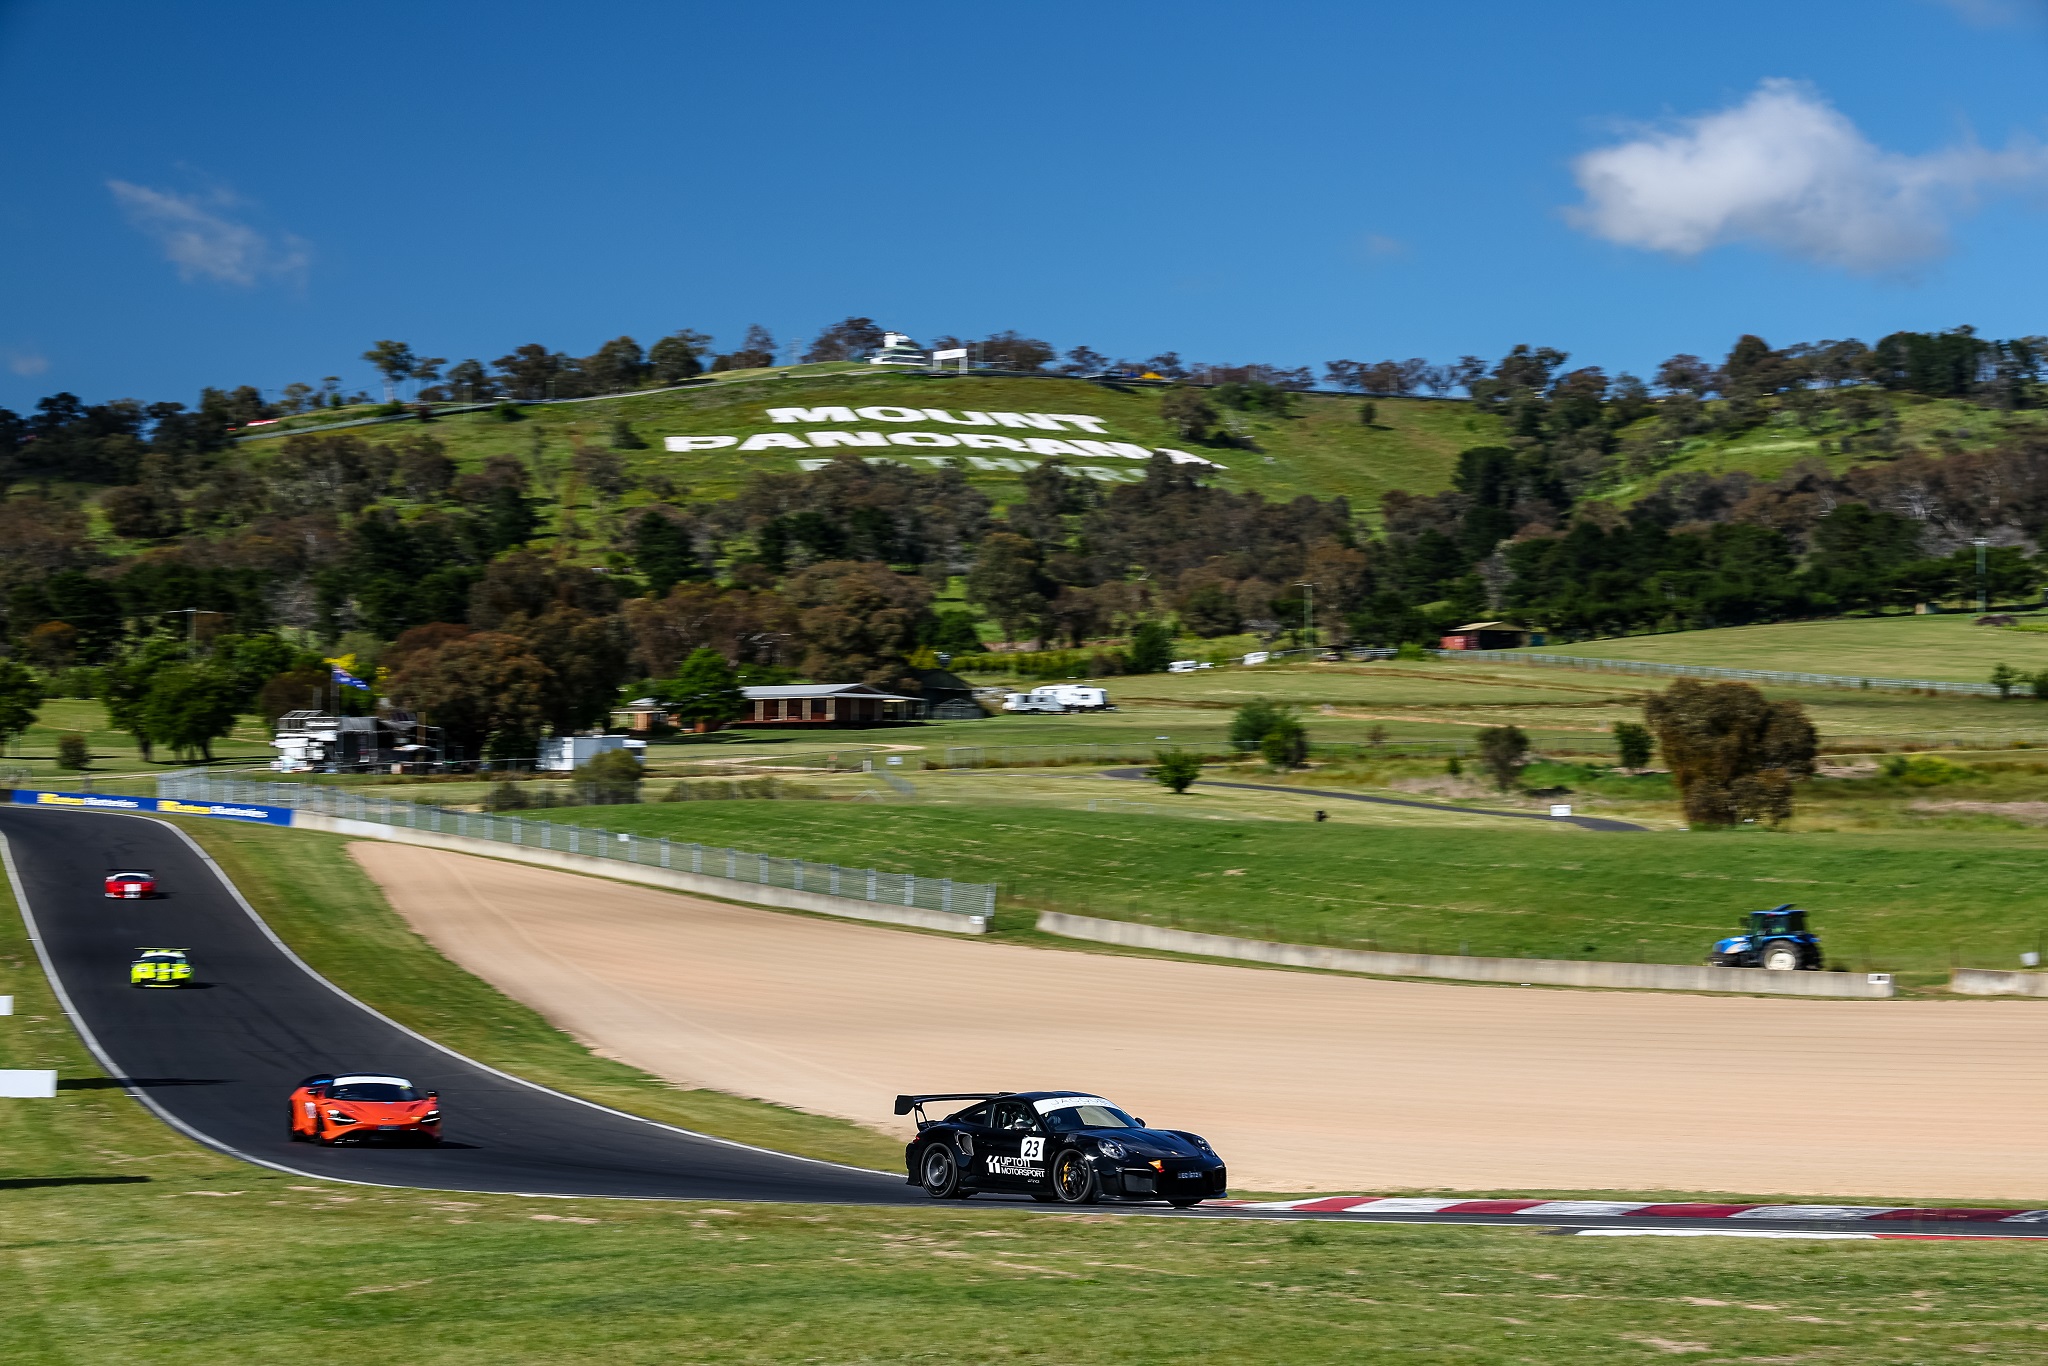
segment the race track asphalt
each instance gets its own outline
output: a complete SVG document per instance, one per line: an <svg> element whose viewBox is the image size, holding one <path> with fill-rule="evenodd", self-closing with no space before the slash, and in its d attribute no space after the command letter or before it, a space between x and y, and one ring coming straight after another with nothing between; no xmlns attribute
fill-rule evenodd
<svg viewBox="0 0 2048 1366"><path fill-rule="evenodd" d="M308 1175L394 1186L543 1195L885 1204L927 1201L898 1178L731 1144L604 1109L513 1079L445 1050L350 999L306 967L269 933L210 862L174 828L152 819L112 814L0 807L0 824L43 957L73 1016L111 1074L177 1128L234 1156ZM439 1148L323 1148L286 1139L286 1097L302 1077L327 1070L396 1073L440 1092L448 1119ZM197 989L139 989L127 985L128 966L138 946L185 946L196 964ZM107 900L99 881L115 865L153 868L165 895L149 902Z"/></svg>

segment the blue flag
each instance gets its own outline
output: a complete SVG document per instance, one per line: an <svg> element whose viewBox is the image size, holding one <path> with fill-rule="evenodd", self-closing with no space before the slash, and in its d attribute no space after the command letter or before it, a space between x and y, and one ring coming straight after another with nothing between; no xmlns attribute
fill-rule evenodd
<svg viewBox="0 0 2048 1366"><path fill-rule="evenodd" d="M366 691L370 689L370 685L349 673L338 665L331 665L332 680L337 684Z"/></svg>

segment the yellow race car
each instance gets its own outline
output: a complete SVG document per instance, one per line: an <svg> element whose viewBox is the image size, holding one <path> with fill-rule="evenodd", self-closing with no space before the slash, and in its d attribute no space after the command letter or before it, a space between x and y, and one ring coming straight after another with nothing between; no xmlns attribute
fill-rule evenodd
<svg viewBox="0 0 2048 1366"><path fill-rule="evenodd" d="M137 949L135 959L131 965L131 985L138 987L178 987L188 984L193 976L187 950L183 948L145 948Z"/></svg>

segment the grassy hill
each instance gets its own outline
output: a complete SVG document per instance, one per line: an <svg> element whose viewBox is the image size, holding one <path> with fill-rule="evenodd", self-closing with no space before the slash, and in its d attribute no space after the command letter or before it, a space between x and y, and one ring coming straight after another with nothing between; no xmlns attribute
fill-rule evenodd
<svg viewBox="0 0 2048 1366"><path fill-rule="evenodd" d="M1652 491L1661 479L1683 473L1718 475L1741 471L1766 479L1776 478L1804 461L1819 461L1836 475L1859 464L1893 458L1893 454L1867 449L1841 450L1845 427L1831 416L1817 419L1818 426L1806 426L1789 410L1780 410L1763 425L1734 433L1705 433L1684 440L1675 454L1660 460L1599 496L1626 506ZM2048 410L2002 412L1959 399L1934 399L1902 393L1881 396L1898 418L1897 454L1913 448L1936 452L1977 449L1993 445L2015 434L2048 432ZM1650 417L1623 431L1623 439L1653 436L1658 421Z"/></svg>
<svg viewBox="0 0 2048 1366"><path fill-rule="evenodd" d="M514 455L536 466L565 465L577 446L609 446L615 421L624 419L648 448L618 452L638 477L660 476L702 498L728 495L755 470L795 471L800 459L830 457L834 449L668 452L662 442L669 436L785 434L814 430L992 432L1015 437L1089 437L1090 433L881 422L778 424L766 415L769 407L874 407L1082 414L1102 419L1103 431L1092 439L1187 450L1225 467L1217 477L1226 487L1258 490L1275 499L1343 494L1369 512L1389 489L1431 494L1448 486L1459 450L1499 439L1499 422L1458 402L1376 399L1376 424L1361 423L1359 398L1301 394L1289 415L1225 412L1244 446L1196 445L1176 436L1159 417L1160 390L1071 379L935 375L840 364L742 373L683 389L519 408L523 421L507 421L488 411L437 418L430 428L466 469L493 455ZM975 466L964 457L1006 458L1005 451L888 448L855 454L948 459L1001 500L1015 495L1018 471ZM1135 479L1139 464L1131 459L1069 459ZM369 440L410 428L410 423L352 429ZM274 440L266 436L244 446L260 456ZM302 430L318 423L302 417L276 431ZM346 420L363 414L346 409L332 416Z"/></svg>
<svg viewBox="0 0 2048 1366"><path fill-rule="evenodd" d="M757 469L791 471L834 450L667 451L664 437L806 432L817 427L769 421L771 407L882 406L963 410L1085 414L1103 420L1097 439L1188 450L1224 468L1214 477L1226 487L1258 490L1273 498L1346 495L1370 518L1389 489L1429 495L1448 487L1458 451L1503 439L1500 420L1455 400L1375 399L1375 424L1362 424L1358 397L1302 393L1289 414L1223 412L1234 442L1200 446L1177 437L1159 417L1157 388L1069 379L879 371L854 362L735 372L672 390L522 407L522 421L507 421L488 411L438 417L432 429L466 469L493 455L517 455L536 468L564 468L578 446L608 447L616 420L624 419L648 447L618 452L637 478L663 477L693 497L725 497ZM2019 431L2048 430L2048 412L1997 412L1965 401L1886 395L1899 421L1895 451L1841 450L1844 428L1831 416L1808 428L1787 410L1749 431L1699 434L1596 496L1625 505L1646 494L1669 474L1746 472L1773 479L1803 461L1817 460L1835 472L1911 449L1950 451L1987 447ZM946 458L1001 501L1015 495L1017 471L976 466L962 457L1004 458L1002 451L884 449L860 454ZM376 408L354 408L290 418L247 444L258 457L278 435L376 415ZM1651 417L1620 433L1625 441L1654 438L1657 420ZM1110 459L1084 462L1135 477L1136 463ZM856 430L908 430L865 420L828 427ZM369 440L412 424L352 429ZM982 429L931 422L915 428L957 433ZM1003 435L1060 436L998 427Z"/></svg>
<svg viewBox="0 0 2048 1366"><path fill-rule="evenodd" d="M1574 656L1879 677L1984 682L1992 668L2001 662L2030 675L2048 668L2048 618L2039 613L2021 615L2018 620L2034 630L1974 626L1974 613L1930 616L1893 616L1752 625L1576 643L1545 648L1542 652Z"/></svg>

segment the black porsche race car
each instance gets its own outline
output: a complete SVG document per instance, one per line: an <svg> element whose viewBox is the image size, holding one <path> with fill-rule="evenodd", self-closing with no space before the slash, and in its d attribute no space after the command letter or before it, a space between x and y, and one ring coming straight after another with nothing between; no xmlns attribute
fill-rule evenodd
<svg viewBox="0 0 2048 1366"><path fill-rule="evenodd" d="M965 1198L984 1191L1021 1193L1045 1203L1091 1204L1101 1200L1165 1201L1181 1209L1227 1193L1227 1167L1203 1137L1189 1132L1151 1128L1101 1097L1081 1091L897 1096L894 1113L914 1115L919 1133L905 1148L908 1180L938 1199ZM956 1101L977 1102L934 1121L925 1114L927 1104Z"/></svg>

